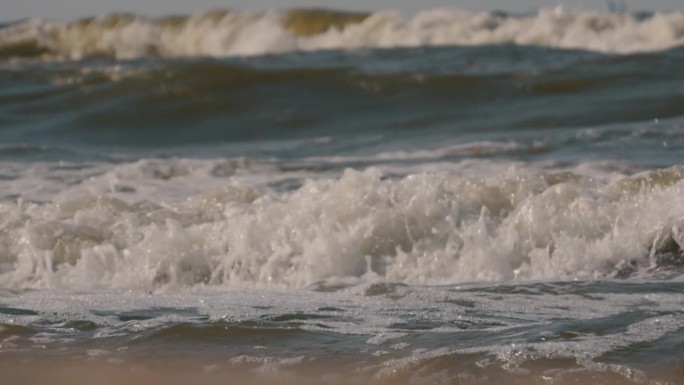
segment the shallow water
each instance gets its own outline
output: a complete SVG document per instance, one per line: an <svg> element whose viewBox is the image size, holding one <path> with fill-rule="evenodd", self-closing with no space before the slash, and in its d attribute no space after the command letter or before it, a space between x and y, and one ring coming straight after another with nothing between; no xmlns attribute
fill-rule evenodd
<svg viewBox="0 0 684 385"><path fill-rule="evenodd" d="M471 284L455 286L412 286L385 283L363 284L345 288L315 285L304 290L207 289L165 293L111 291L94 293L30 292L2 296L2 362L24 360L20 368L59 362L64 367L80 366L92 370L116 370L121 376L131 376L130 366L150 375L171 361L181 373L194 373L209 383L228 374L248 376L255 381L271 381L282 374L295 380L315 378L333 382L362 381L412 383L498 383L503 380L513 383L570 383L585 378L597 383L646 383L676 379L681 373L681 282L631 280L627 281L544 282L521 284Z"/></svg>
<svg viewBox="0 0 684 385"><path fill-rule="evenodd" d="M682 149L684 145L681 45L684 17L677 13L647 15L571 13L555 10L527 16L451 11L427 11L408 19L393 14L283 13L216 13L158 20L122 14L63 24L33 20L0 28L0 364L19 381L39 382L42 375L67 383L86 382L91 370L111 379L171 383L186 375L211 384L238 377L248 381L416 383L620 383L677 384L682 375L682 255L684 222ZM163 373L171 365L179 376Z"/></svg>

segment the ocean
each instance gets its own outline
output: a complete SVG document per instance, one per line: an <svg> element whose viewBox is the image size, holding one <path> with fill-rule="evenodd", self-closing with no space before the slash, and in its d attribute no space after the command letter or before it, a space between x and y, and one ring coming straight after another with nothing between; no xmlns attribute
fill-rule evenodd
<svg viewBox="0 0 684 385"><path fill-rule="evenodd" d="M558 8L525 15L429 9L408 17L394 12L356 13L316 10L266 11L217 11L156 19L116 13L68 22L32 19L0 26L0 372L10 383L283 384L683 384L684 371L684 14L570 11Z"/></svg>

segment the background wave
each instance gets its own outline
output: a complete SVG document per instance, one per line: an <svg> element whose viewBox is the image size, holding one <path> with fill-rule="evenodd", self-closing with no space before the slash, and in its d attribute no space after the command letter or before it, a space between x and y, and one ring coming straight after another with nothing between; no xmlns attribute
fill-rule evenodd
<svg viewBox="0 0 684 385"><path fill-rule="evenodd" d="M468 47L426 47L360 52L331 51L248 58L142 60L113 63L108 61L5 63L0 66L0 125L0 139L7 145L0 150L0 159L77 160L99 158L113 152L137 156L262 157L358 156L408 150L428 150L470 144L471 153L444 151L444 158L460 159L464 156L491 157L506 156L524 160L573 157L577 160L624 157L628 153L634 163L662 167L677 163L682 146L681 121L684 111L682 49L635 55L618 56L589 52L507 45ZM516 151L491 151L477 143L509 143ZM364 164L347 164L359 167L379 161L367 158Z"/></svg>
<svg viewBox="0 0 684 385"><path fill-rule="evenodd" d="M272 54L285 52L333 49L356 49L454 45L514 44L625 53L667 49L684 44L684 16L681 12L646 14L571 12L558 8L523 17L493 12L473 13L457 10L433 10L421 12L409 18L387 11L367 14L319 10L296 10L281 12L214 11L192 16L180 16L152 19L130 14L112 14L66 23L37 20L29 20L0 29L0 58L22 57L78 60L91 57L123 59L151 57L224 56Z"/></svg>

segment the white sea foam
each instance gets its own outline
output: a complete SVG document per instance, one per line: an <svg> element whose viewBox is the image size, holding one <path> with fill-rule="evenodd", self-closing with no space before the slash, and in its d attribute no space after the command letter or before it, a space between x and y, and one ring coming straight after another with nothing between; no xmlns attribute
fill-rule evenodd
<svg viewBox="0 0 684 385"><path fill-rule="evenodd" d="M328 21L331 27L312 32L306 28L320 22L321 15L310 15L301 22L303 27L293 27L286 21L292 12L213 12L180 18L152 19L129 15L106 15L91 20L66 23L32 20L0 30L0 51L14 52L36 50L50 57L76 59L96 55L106 55L122 59L144 57L154 55L173 57L186 56L214 56L253 55L328 49L354 49L455 45L512 44L621 53L663 50L684 44L684 16L681 12L659 13L646 17L623 13L604 13L584 11L568 11L557 8L544 10L530 16L511 16L494 13L473 13L459 10L439 9L424 11L407 18L396 12L387 11L374 13L354 20L336 23ZM344 14L333 14L332 18L344 19Z"/></svg>
<svg viewBox="0 0 684 385"><path fill-rule="evenodd" d="M643 270L655 267L658 250L669 243L683 245L684 207L681 203L684 173L680 166L629 177L611 172L598 178L561 170L544 170L532 164L498 165L482 160L489 172L480 174L474 166L388 177L379 169L347 170L340 176L282 173L284 181L296 176L298 183L283 190L268 182L277 171L235 164L231 175L211 173L228 161L174 160L146 160L68 179L40 200L45 202L9 201L0 202L0 286L7 288L37 288L44 287L87 288L110 287L151 289L186 285L300 287L335 278L352 278L363 282L377 280L415 284L447 284L476 281L594 278L609 276L630 269ZM21 178L4 183L23 183Z"/></svg>

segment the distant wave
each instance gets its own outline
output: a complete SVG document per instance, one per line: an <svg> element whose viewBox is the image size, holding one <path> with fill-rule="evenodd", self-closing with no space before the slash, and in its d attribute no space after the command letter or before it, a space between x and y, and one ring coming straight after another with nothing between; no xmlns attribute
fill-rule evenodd
<svg viewBox="0 0 684 385"><path fill-rule="evenodd" d="M0 58L40 58L76 60L93 57L128 59L150 57L237 56L331 49L358 49L450 45L516 44L617 53L628 53L663 50L684 44L684 13L678 12L647 14L584 12L572 12L558 8L543 10L533 15L513 16L498 12L473 13L454 9L439 9L424 11L407 18L396 12L358 13L318 10L265 11L257 12L220 10L189 16L172 16L154 19L128 14L111 14L65 23L42 20L28 20L0 28Z"/></svg>

